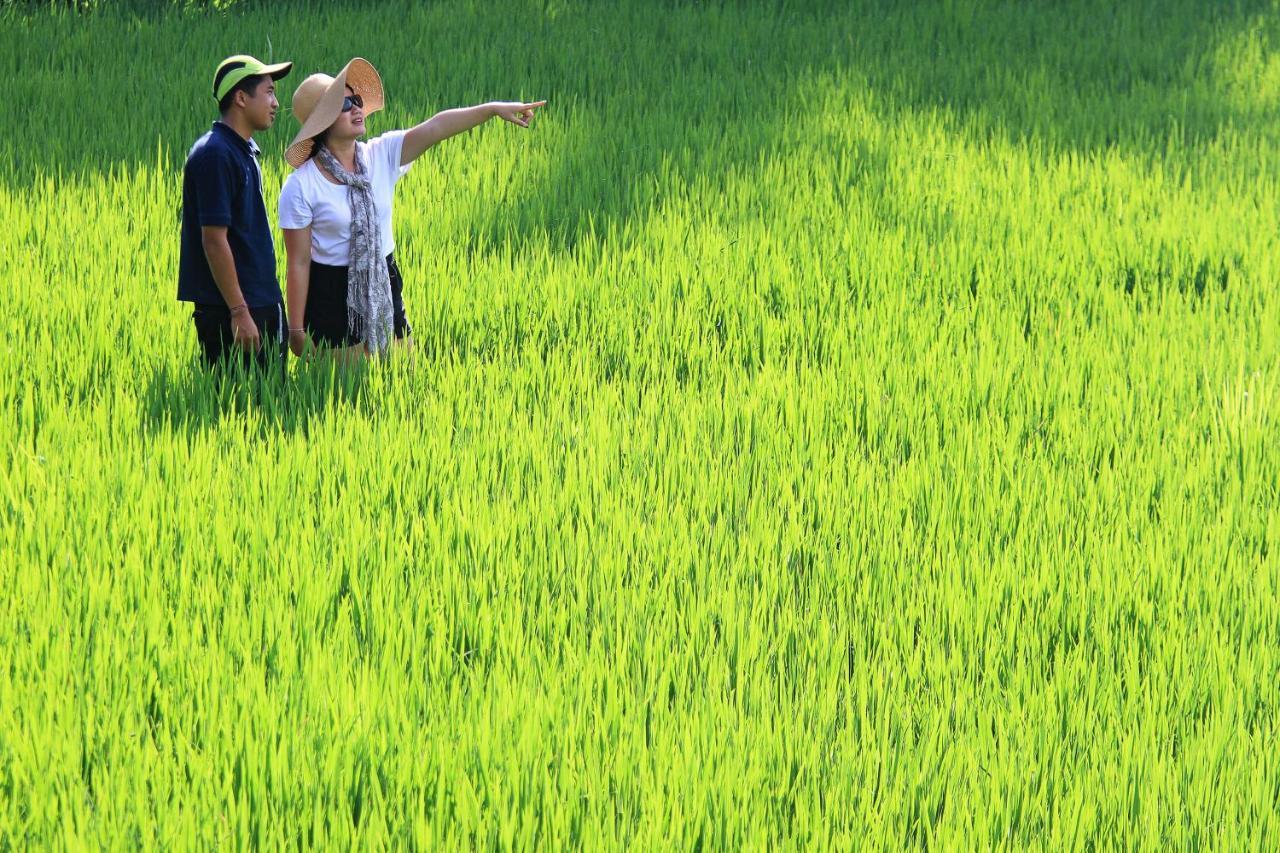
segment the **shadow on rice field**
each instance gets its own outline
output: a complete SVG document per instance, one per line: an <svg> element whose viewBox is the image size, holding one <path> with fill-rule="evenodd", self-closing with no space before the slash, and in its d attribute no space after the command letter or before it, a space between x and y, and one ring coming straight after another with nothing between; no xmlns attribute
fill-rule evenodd
<svg viewBox="0 0 1280 853"><path fill-rule="evenodd" d="M150 436L182 430L192 434L215 430L235 421L264 441L283 434L304 433L331 408L371 414L364 388L369 369L363 362L346 366L324 360L295 366L288 377L233 368L211 370L196 360L185 365L162 365L152 375L138 402L143 431Z"/></svg>
<svg viewBox="0 0 1280 853"><path fill-rule="evenodd" d="M551 110L569 111L563 143L549 156L547 169L520 172L518 191L475 205L470 224L457 237L489 248L543 238L556 250L571 251L586 237L610 232L642 219L679 192L716 199L767 158L786 158L824 145L823 139L797 139L792 129L815 111L846 108L850 100L864 102L887 122L906 123L934 115L970 143L1026 146L1037 160L1062 154L1092 155L1112 151L1146 160L1162 158L1171 142L1193 153L1254 116L1243 86L1270 67L1262 58L1272 38L1264 1L1203 5L1177 2L1013 4L864 3L857 9L756 12L682 7L611 26L603 13L578 21L579 37L564 40L570 66L589 67L602 51L615 58L575 88L555 80ZM817 80L842 93L825 103L808 98ZM628 40L616 40L614 28L627 31Z"/></svg>
<svg viewBox="0 0 1280 853"><path fill-rule="evenodd" d="M1211 4L1182 0L1148 0L1119 4L1082 0L1029 5L1014 3L877 3L876 22L848 35L861 59L851 63L883 103L917 112L947 111L975 142L998 137L1012 144L1031 143L1043 151L1086 154L1114 149L1123 154L1164 154L1166 140L1197 144L1209 143L1228 127L1254 117L1259 85L1272 90L1267 97L1275 101L1278 66L1268 55L1280 39L1270 0L1244 0Z"/></svg>
<svg viewBox="0 0 1280 853"><path fill-rule="evenodd" d="M476 227L494 239L527 229L542 229L571 245L584 229L626 219L654 199L653 179L667 163L683 179L715 181L734 166L748 166L777 143L791 114L820 106L797 102L793 82L827 74L866 88L885 110L948 111L977 139L995 135L1063 150L1143 147L1170 136L1202 142L1249 114L1258 83L1253 66L1261 63L1273 90L1269 48L1279 37L1266 0L1204 4L1186 0L1150 0L1121 4L1090 0L1037 4L866 0L856 3L760 3L716 8L672 3L662 8L508 2L507 15L457 2L399 11L404 26L368 34L337 26L353 9L284 4L202 17L97 14L90 29L75 15L8 20L0 39L15 68L12 94L16 103L40 104L40 115L74 117L41 125L42 145L33 149L21 133L0 137L0 157L7 179L21 181L49 172L69 177L154 165L158 158L178 169L190 144L216 116L206 92L208 65L224 54L252 51L293 58L300 72L338 66L350 55L366 55L380 64L390 92L389 117L397 127L449 106L523 94L545 98L576 131L549 171L531 176L513 200L516 209L479 216ZM266 157L278 156L295 129L287 109L292 86L284 82L277 126L263 135ZM48 73L91 67L96 89L128 96L84 98L80 86L48 86ZM165 74L139 87L135 59L139 56L170 57ZM502 42L512 30L528 33L539 47L515 62ZM420 56L422 41L473 46L466 53L430 52L421 62L397 63L395 57ZM108 37L121 45L104 66L98 45ZM189 51L193 40L202 44L200 62ZM126 102L128 127L120 128Z"/></svg>

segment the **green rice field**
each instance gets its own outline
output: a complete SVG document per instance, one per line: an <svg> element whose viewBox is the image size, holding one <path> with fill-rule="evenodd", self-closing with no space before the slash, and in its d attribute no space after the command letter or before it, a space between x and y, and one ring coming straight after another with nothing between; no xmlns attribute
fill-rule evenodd
<svg viewBox="0 0 1280 853"><path fill-rule="evenodd" d="M0 170L0 849L904 849L1277 850L1280 838L1280 8L1274 0L684 2L523 0L249 5L105 3L86 13L38 3L0 5L0 61L6 82ZM528 131L495 120L429 151L399 185L395 229L415 347L361 367L292 360L288 381L231 380L200 369L189 307L175 301L182 169L187 149L217 116L209 84L218 61L233 53L296 62L275 128L259 135L271 222L296 122L286 106L302 77L362 55L381 70L389 107L370 119L373 134L486 100L549 100Z"/></svg>

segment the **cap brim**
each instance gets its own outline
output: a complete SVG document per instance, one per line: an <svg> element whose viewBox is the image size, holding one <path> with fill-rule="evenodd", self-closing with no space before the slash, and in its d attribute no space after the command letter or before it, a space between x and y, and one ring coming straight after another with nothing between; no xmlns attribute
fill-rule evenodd
<svg viewBox="0 0 1280 853"><path fill-rule="evenodd" d="M286 62L276 64L264 65L258 73L261 75L268 75L274 80L278 80L288 75L293 66L293 62Z"/></svg>

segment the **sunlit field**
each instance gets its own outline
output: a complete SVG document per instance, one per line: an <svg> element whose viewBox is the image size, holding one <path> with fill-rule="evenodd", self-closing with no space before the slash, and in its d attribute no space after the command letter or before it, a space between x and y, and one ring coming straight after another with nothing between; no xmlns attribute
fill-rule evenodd
<svg viewBox="0 0 1280 853"><path fill-rule="evenodd" d="M232 10L0 8L5 97L0 166L0 847L586 849L1276 849L1280 844L1280 242L1280 9L1270 2L868 2L578 3L445 1ZM201 369L188 306L175 302L182 159L216 116L209 80L226 54L295 61L275 128L260 135L271 222L296 122L286 106L302 77L363 55L380 69L389 101L370 131L405 127L446 108L493 100L548 99L528 132L497 120L429 151L399 185L395 223L415 348L355 369L293 360L287 382L225 379Z"/></svg>

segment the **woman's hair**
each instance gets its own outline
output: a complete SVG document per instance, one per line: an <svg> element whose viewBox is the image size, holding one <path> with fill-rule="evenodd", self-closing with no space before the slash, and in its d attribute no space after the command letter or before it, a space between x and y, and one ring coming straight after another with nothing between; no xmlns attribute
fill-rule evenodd
<svg viewBox="0 0 1280 853"><path fill-rule="evenodd" d="M316 157L321 147L325 142L327 137L328 129L326 129L312 138L312 147L308 159Z"/></svg>

